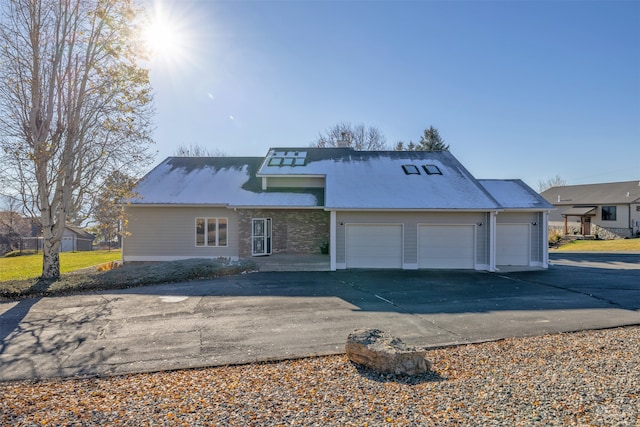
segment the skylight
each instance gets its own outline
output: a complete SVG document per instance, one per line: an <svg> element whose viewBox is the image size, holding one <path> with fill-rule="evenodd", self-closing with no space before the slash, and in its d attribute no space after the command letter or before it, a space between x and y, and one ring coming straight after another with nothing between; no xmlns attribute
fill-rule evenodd
<svg viewBox="0 0 640 427"><path fill-rule="evenodd" d="M268 163L269 166L304 166L306 163L306 151L272 151Z"/></svg>
<svg viewBox="0 0 640 427"><path fill-rule="evenodd" d="M438 168L438 166L431 164L426 164L422 166L425 172L429 175L442 175L442 171Z"/></svg>
<svg viewBox="0 0 640 427"><path fill-rule="evenodd" d="M406 175L411 175L413 174L420 175L420 171L419 171L418 167L412 164L408 164L406 165L402 165L402 169L403 169Z"/></svg>

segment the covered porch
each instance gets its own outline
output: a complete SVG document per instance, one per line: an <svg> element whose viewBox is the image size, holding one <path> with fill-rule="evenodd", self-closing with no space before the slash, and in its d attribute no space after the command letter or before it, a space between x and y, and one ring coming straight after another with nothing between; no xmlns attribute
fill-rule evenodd
<svg viewBox="0 0 640 427"><path fill-rule="evenodd" d="M596 214L596 206L578 206L565 209L561 213L564 220L564 234L569 235L569 218L578 218L577 222L581 223L580 224L581 235L586 236L591 235L591 220Z"/></svg>

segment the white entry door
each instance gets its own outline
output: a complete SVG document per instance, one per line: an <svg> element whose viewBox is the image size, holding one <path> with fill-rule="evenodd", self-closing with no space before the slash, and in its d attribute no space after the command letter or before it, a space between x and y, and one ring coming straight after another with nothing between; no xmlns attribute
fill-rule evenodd
<svg viewBox="0 0 640 427"><path fill-rule="evenodd" d="M402 268L402 225L380 225L358 224L348 224L346 230L346 260L347 268Z"/></svg>
<svg viewBox="0 0 640 427"><path fill-rule="evenodd" d="M252 221L252 256L262 256L271 254L271 235L272 231L271 220L270 218L254 218Z"/></svg>

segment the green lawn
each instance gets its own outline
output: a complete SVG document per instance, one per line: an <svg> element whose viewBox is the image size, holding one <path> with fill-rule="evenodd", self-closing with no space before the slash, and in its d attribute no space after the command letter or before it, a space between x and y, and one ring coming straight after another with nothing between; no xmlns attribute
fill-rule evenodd
<svg viewBox="0 0 640 427"><path fill-rule="evenodd" d="M634 239L606 240L577 240L564 244L557 249L549 249L552 251L611 251L619 252L640 251L640 238L636 238Z"/></svg>
<svg viewBox="0 0 640 427"><path fill-rule="evenodd" d="M27 255L5 258L0 258L0 282L11 280L22 280L40 277L42 270L42 253L39 254ZM101 251L65 252L60 254L61 273L66 273L112 261L121 259L121 251Z"/></svg>

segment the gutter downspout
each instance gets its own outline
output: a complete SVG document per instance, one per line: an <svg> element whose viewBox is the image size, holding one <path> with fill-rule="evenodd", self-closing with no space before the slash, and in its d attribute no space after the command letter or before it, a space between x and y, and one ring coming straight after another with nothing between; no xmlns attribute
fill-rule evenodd
<svg viewBox="0 0 640 427"><path fill-rule="evenodd" d="M330 271L336 271L336 238L337 232L336 228L337 226L336 213L335 209L330 212L330 235L329 242L330 264Z"/></svg>
<svg viewBox="0 0 640 427"><path fill-rule="evenodd" d="M542 212L542 244L543 250L542 265L544 269L548 268L549 262L549 256L548 233L548 219L550 211L549 210Z"/></svg>

